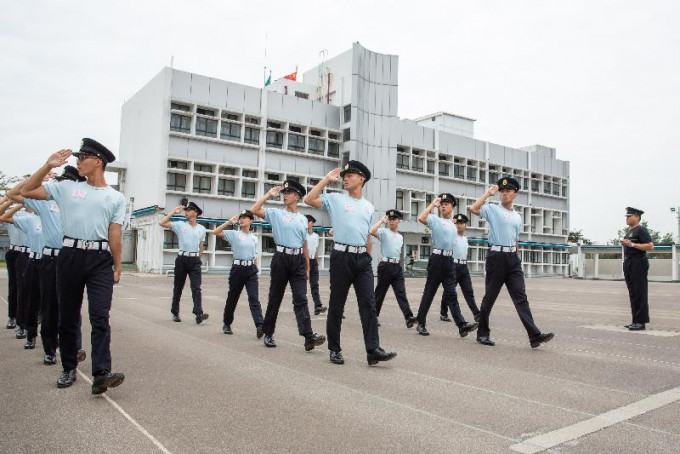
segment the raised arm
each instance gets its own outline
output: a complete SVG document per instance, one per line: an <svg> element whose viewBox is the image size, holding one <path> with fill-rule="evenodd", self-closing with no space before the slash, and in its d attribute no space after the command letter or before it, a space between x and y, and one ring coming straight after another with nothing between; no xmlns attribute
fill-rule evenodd
<svg viewBox="0 0 680 454"><path fill-rule="evenodd" d="M282 186L275 186L268 191L261 197L257 200L255 204L249 210L255 215L263 219L265 218L265 210L262 208L264 204L269 198L278 196L282 190Z"/></svg>
<svg viewBox="0 0 680 454"><path fill-rule="evenodd" d="M372 236L377 237L377 233L382 224L388 222L388 217L389 216L385 215L378 221L372 226L369 232Z"/></svg>
<svg viewBox="0 0 680 454"><path fill-rule="evenodd" d="M499 191L498 185L493 185L479 198L475 202L470 208L472 213L479 216L481 211L481 208L489 197L493 196Z"/></svg>
<svg viewBox="0 0 680 454"><path fill-rule="evenodd" d="M6 193L6 196L10 198L12 200L18 203L22 203L24 202L24 198L21 194L21 192L26 180L23 180L12 188Z"/></svg>
<svg viewBox="0 0 680 454"><path fill-rule="evenodd" d="M320 196L323 190L329 183L339 181L340 179L340 168L335 168L326 175L318 184L314 186L304 198L304 203L317 209L321 208L322 202Z"/></svg>
<svg viewBox="0 0 680 454"><path fill-rule="evenodd" d="M441 199L438 197L432 201L428 207L427 207L419 214L418 219L419 222L424 225L427 225L427 218L435 207L439 207L441 203Z"/></svg>
<svg viewBox="0 0 680 454"><path fill-rule="evenodd" d="M237 214L213 230L211 231L215 236L220 237L224 236L223 232L229 225L233 225L237 223L239 216L239 214Z"/></svg>
<svg viewBox="0 0 680 454"><path fill-rule="evenodd" d="M72 151L68 149L63 149L51 155L43 165L33 174L29 178L25 180L24 186L21 190L21 196L39 200L47 200L47 192L42 184L44 179L54 168L59 167L65 164L72 153Z"/></svg>
<svg viewBox="0 0 680 454"><path fill-rule="evenodd" d="M183 211L184 207L180 205L176 207L169 213L160 221L159 220L159 225L163 227L163 228L170 229L171 227L171 223L170 219L175 215L179 214Z"/></svg>
<svg viewBox="0 0 680 454"><path fill-rule="evenodd" d="M21 204L17 204L7 212L6 207L3 209L3 213L4 214L0 215L0 222L2 222L14 224L14 214L20 210L24 206Z"/></svg>

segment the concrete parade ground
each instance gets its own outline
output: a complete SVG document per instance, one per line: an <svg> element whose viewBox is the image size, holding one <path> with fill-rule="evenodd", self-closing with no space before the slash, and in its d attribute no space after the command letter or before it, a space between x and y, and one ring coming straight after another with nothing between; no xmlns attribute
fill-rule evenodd
<svg viewBox="0 0 680 454"><path fill-rule="evenodd" d="M527 291L534 317L540 329L557 333L553 341L533 350L506 291L502 291L490 318L495 348L477 345L474 334L461 339L454 324L439 321L440 289L428 318L429 338L406 329L393 294L389 293L381 314L380 340L385 349L399 352L396 359L371 368L367 365L356 301L352 291L346 306L341 342L346 365L330 364L326 344L306 354L294 317L290 292L284 298L275 336L279 347L269 350L257 339L244 292L237 308L233 336L222 334L222 315L226 293L227 276L203 276L203 305L210 318L199 326L194 322L188 281L182 298L182 323L173 323L170 312L172 277L125 273L115 290L111 315L113 370L126 373L125 383L101 396L90 395L90 325L83 309L83 342L88 354L71 389L57 389L56 382L62 366L44 366L40 339L35 350L23 350L24 341L15 339L14 330L0 328L0 453L355 453L494 453L498 452L609 453L680 453L680 284L649 283L651 322L645 332L629 332L621 326L631 322L625 282L548 279L527 279ZM417 311L425 279L407 279L406 287L413 311ZM7 276L3 270L0 280L0 307L6 315ZM260 277L260 299L265 311L269 278ZM314 331L325 334L325 316L311 316ZM483 295L483 278L472 278L479 305ZM320 287L325 305L329 295L328 277L322 277ZM458 291L463 313L470 322L473 318Z"/></svg>

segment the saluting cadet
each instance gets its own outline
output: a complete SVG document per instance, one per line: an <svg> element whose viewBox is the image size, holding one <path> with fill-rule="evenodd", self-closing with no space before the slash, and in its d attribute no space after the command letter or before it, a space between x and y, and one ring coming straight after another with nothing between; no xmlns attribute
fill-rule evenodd
<svg viewBox="0 0 680 454"><path fill-rule="evenodd" d="M499 179L496 185L491 186L471 207L471 212L484 218L489 226L489 248L486 260L485 294L483 298L479 316L480 324L476 341L484 345L492 346L496 343L490 339L489 316L494 304L503 285L505 284L519 316L528 334L531 347L536 348L542 343L548 342L554 337L554 333L541 333L534 322L525 291L524 275L517 247L522 224L521 216L512 208L520 186L514 178L509 177ZM500 205L485 204L486 200L500 191Z"/></svg>
<svg viewBox="0 0 680 454"><path fill-rule="evenodd" d="M17 300L18 284L17 279L16 264L18 256L22 254L26 242L24 234L12 224L5 223L8 231L9 241L9 246L5 258L8 277L8 294L7 298L8 304L8 320L6 326L7 329L13 329L17 327ZM0 215L4 214L13 201L4 196L0 200Z"/></svg>
<svg viewBox="0 0 680 454"><path fill-rule="evenodd" d="M177 206L158 223L163 227L171 230L178 236L179 248L178 255L175 261L173 294L171 306L172 320L176 322L181 322L180 311L180 301L187 276L189 277L193 303L193 313L195 317L196 324L200 324L210 316L203 312L202 305L201 280L202 257L206 232L205 227L197 223L197 217L202 214L202 210L193 202L189 202L187 206ZM171 217L179 214L185 212L186 221L170 221Z"/></svg>
<svg viewBox="0 0 680 454"><path fill-rule="evenodd" d="M244 287L246 288L250 310L256 329L257 338L263 337L263 318L261 306L259 299L258 280L258 270L256 258L258 243L257 236L250 231L254 216L249 210L244 210L212 231L215 236L223 238L230 243L233 255L233 261L229 275L228 292L225 304L223 319L223 332L230 335L234 333L231 328L234 318L234 313L240 296ZM240 230L223 230L230 225L240 225Z"/></svg>
<svg viewBox="0 0 680 454"><path fill-rule="evenodd" d="M276 250L270 263L270 287L266 312L263 326L265 346L272 348L277 346L273 336L275 331L277 318L286 287L289 283L293 296L293 305L298 327L299 334L305 338L304 347L307 352L326 342L326 337L313 332L306 293L307 280L309 275L309 256L307 244L307 220L298 210L297 206L300 199L306 192L305 188L298 182L288 179L283 182L283 186L276 186L263 195L253 206L250 211L270 224L276 246ZM277 196L281 193L285 209L273 208L261 208L269 198Z"/></svg>
<svg viewBox="0 0 680 454"><path fill-rule="evenodd" d="M456 283L460 288L466 302L474 317L475 321L478 321L480 312L475 300L473 287L467 263L469 244L467 237L465 235L467 224L469 220L465 214L458 214L453 217L457 231L453 251L453 257L456 279Z"/></svg>
<svg viewBox="0 0 680 454"><path fill-rule="evenodd" d="M319 235L313 231L314 224L316 223L316 219L311 215L304 215L307 219L307 225L308 229L307 240L308 247L310 268L309 275L309 280L311 292L315 308L314 315L318 315L327 311L327 307L322 304L319 291L319 274L318 257Z"/></svg>
<svg viewBox="0 0 680 454"><path fill-rule="evenodd" d="M14 214L22 208L23 204L18 204L0 217L1 221L13 224L26 235L29 247L28 256L21 280L21 291L19 295L20 299L18 307L22 314L20 327L26 330L27 339L24 348L29 349L35 348L37 334L38 318L40 311L40 291L38 269L38 263L41 257L41 253L44 243L40 218L30 209L26 209L28 215L15 217Z"/></svg>
<svg viewBox="0 0 680 454"><path fill-rule="evenodd" d="M626 223L629 229L621 243L624 249L624 261L623 266L624 276L629 294L633 322L625 327L632 331L645 330L645 324L649 322L648 291L648 275L649 263L646 255L648 250L652 250L654 246L650 235L646 228L639 224L643 211L632 207L626 207Z"/></svg>
<svg viewBox="0 0 680 454"><path fill-rule="evenodd" d="M458 203L453 195L446 193L442 193L427 207L419 214L418 221L429 227L432 233L433 250L428 261L426 282L418 313L418 324L417 331L419 335L428 336L429 332L426 328L427 315L435 295L441 284L443 288L443 299L449 307L454 320L459 330L459 336L464 337L477 328L478 323L467 323L461 312L455 291L455 271L453 257L453 253L456 237L456 229L452 217L453 209ZM439 209L441 217L435 215L431 213L435 207Z"/></svg>
<svg viewBox="0 0 680 454"><path fill-rule="evenodd" d="M57 261L57 280L59 300L59 344L63 372L57 381L57 386L63 388L71 386L75 380L78 355L78 340L80 329L80 315L84 291L87 287L89 317L91 326L93 394L100 394L121 384L125 378L122 373L111 372L111 358L110 347L111 335L109 316L112 301L113 285L119 283L121 274L122 230L125 214L125 200L122 194L107 185L104 175L106 165L115 160L115 155L97 141L84 138L77 154L67 150L62 150L51 155L43 166L27 180L22 191L22 196L35 199L56 201L60 211L64 237ZM53 168L62 166L72 154L77 157L78 173L87 178L87 182L65 181L41 186L42 180Z"/></svg>
<svg viewBox="0 0 680 454"><path fill-rule="evenodd" d="M15 240L9 240L16 242L14 249L15 253L13 274L15 285L15 289L14 298L10 292L9 307L8 311L10 319L7 326L10 330L13 323L17 328L15 335L17 339L25 339L27 335L25 329L24 312L22 303L23 299L23 289L22 280L24 271L29 257L30 249L28 245L28 240L24 232L19 229L12 223L6 223L10 234L14 233ZM1 213L4 214L13 201L11 199L3 204ZM13 218L28 215L24 210L14 212Z"/></svg>
<svg viewBox="0 0 680 454"><path fill-rule="evenodd" d="M397 230L404 215L397 209L387 210L385 216L371 227L370 234L379 239L381 248L382 257L377 270L378 280L375 290L376 315L379 317L385 296L391 285L398 303L403 314L407 328L412 328L417 320L410 307L405 290L405 281L400 261L403 244L403 237ZM380 227L387 223L388 228Z"/></svg>
<svg viewBox="0 0 680 454"><path fill-rule="evenodd" d="M359 161L351 160L344 167L342 171L338 168L331 171L313 188L305 199L305 203L315 208L322 208L329 213L333 229L334 246L330 260L330 295L327 322L327 332L329 340L330 361L335 364L344 364L340 341L341 328L344 309L350 286L354 286L357 299L363 332L368 364L373 365L396 357L396 352L387 352L380 347L378 331L378 322L375 304L373 272L371 264L372 260L367 250L367 243L374 206L362 196L363 185L372 178L369 169ZM323 189L330 183L342 179L347 194L334 193L330 194L322 194Z"/></svg>

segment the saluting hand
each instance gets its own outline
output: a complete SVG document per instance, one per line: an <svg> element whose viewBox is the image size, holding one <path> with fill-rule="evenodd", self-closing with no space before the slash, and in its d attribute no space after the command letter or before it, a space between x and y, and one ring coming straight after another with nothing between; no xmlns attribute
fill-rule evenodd
<svg viewBox="0 0 680 454"><path fill-rule="evenodd" d="M441 199L442 198L438 197L434 199L432 203L434 207L435 207L439 208L441 205Z"/></svg>
<svg viewBox="0 0 680 454"><path fill-rule="evenodd" d="M499 190L499 189L498 185L493 185L487 190L487 194L491 196L492 196L496 195Z"/></svg>
<svg viewBox="0 0 680 454"><path fill-rule="evenodd" d="M56 167L60 167L67 163L68 158L71 156L72 152L70 149L63 149L59 151L50 155L46 162L50 166L53 168Z"/></svg>
<svg viewBox="0 0 680 454"><path fill-rule="evenodd" d="M389 219L390 218L386 215L384 215L381 220L382 223L388 223Z"/></svg>
<svg viewBox="0 0 680 454"><path fill-rule="evenodd" d="M282 186L275 186L269 190L268 193L271 197L275 197L279 195L282 189Z"/></svg>
<svg viewBox="0 0 680 454"><path fill-rule="evenodd" d="M237 214L233 216L228 221L232 224L238 224L239 214Z"/></svg>
<svg viewBox="0 0 680 454"><path fill-rule="evenodd" d="M173 210L173 214L181 214L184 209L184 206L181 205L176 207Z"/></svg>
<svg viewBox="0 0 680 454"><path fill-rule="evenodd" d="M336 168L332 170L326 175L326 177L329 181L334 182L340 181L340 172L341 172L340 168Z"/></svg>

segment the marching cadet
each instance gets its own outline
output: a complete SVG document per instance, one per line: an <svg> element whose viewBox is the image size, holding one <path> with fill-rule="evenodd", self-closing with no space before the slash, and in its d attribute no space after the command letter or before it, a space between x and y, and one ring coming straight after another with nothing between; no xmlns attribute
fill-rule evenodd
<svg viewBox="0 0 680 454"><path fill-rule="evenodd" d="M319 291L319 276L318 257L319 235L313 231L314 224L316 223L316 219L311 215L304 215L307 219L307 243L308 247L310 268L309 277L310 288L315 308L314 315L318 315L327 311L328 308L322 304Z"/></svg>
<svg viewBox="0 0 680 454"><path fill-rule="evenodd" d="M18 257L24 253L27 241L24 234L11 223L6 223L9 237L9 246L5 258L6 265L8 276L8 294L7 298L8 304L8 321L6 325L6 329L13 329L17 327L17 298L19 282L18 283L16 266ZM4 196L0 200L0 215L5 213L7 209L12 203L12 200Z"/></svg>
<svg viewBox="0 0 680 454"><path fill-rule="evenodd" d="M180 311L180 301L187 276L189 277L193 303L193 313L195 317L196 324L200 324L210 316L202 310L201 275L202 258L206 231L205 227L197 223L197 218L202 214L202 210L193 202L189 202L187 206L177 206L158 223L161 227L172 230L178 236L179 248L178 255L175 261L173 293L171 306L172 320L176 322L181 322ZM169 221L173 216L181 214L183 210L187 221Z"/></svg>
<svg viewBox="0 0 680 454"><path fill-rule="evenodd" d="M234 318L234 313L240 296L245 286L250 309L256 329L257 338L263 337L263 318L261 306L259 299L258 280L258 270L256 258L258 243L257 236L251 232L251 225L254 219L253 213L248 210L244 210L212 231L215 236L223 238L230 243L233 255L233 263L230 271L228 292L223 315L223 332L230 335L234 333L231 328ZM240 230L223 230L230 225L240 225Z"/></svg>
<svg viewBox="0 0 680 454"><path fill-rule="evenodd" d="M624 261L623 266L624 276L629 295L633 322L625 327L632 331L645 330L645 324L649 322L648 291L648 275L649 263L647 257L647 251L654 248L651 236L645 227L639 224L643 211L632 207L627 207L625 217L629 229L621 243L624 249Z"/></svg>
<svg viewBox="0 0 680 454"><path fill-rule="evenodd" d="M385 296L391 285L398 304L404 316L407 329L412 327L417 321L410 307L405 290L405 281L400 261L403 244L403 236L397 231L403 216L398 209L387 210L385 216L371 227L370 234L380 240L382 257L377 269L378 281L375 289L376 313L379 318ZM388 228L381 227L382 224L387 224Z"/></svg>
<svg viewBox="0 0 680 454"><path fill-rule="evenodd" d="M14 214L22 208L23 204L18 204L1 216L0 221L13 224L26 235L29 247L28 259L25 265L21 282L22 289L20 295L19 309L23 311L21 327L26 330L27 338L24 349L35 349L41 298L40 293L40 284L38 272L39 264L44 243L41 220L31 209L26 209L28 215L15 217Z"/></svg>
<svg viewBox="0 0 680 454"><path fill-rule="evenodd" d="M380 347L378 331L378 322L375 304L373 273L370 256L367 251L367 243L374 206L363 197L362 191L364 184L372 178L369 169L359 161L351 160L344 167L342 171L338 168L331 171L312 189L305 199L305 203L315 208L322 208L329 213L334 232L333 236L335 244L330 259L330 295L327 322L327 332L329 340L330 361L335 364L344 364L340 343L340 336L343 314L349 288L353 285L356 293L363 332L368 364L374 365L381 361L388 361L397 356L396 352L387 352ZM330 183L341 180L347 193L322 194L323 189Z"/></svg>
<svg viewBox="0 0 680 454"><path fill-rule="evenodd" d="M270 287L266 312L263 326L265 346L272 348L277 346L273 337L280 307L287 284L290 284L293 300L293 305L298 327L299 334L305 338L304 347L307 352L326 342L326 337L313 332L306 293L307 280L309 275L309 256L307 244L307 219L298 212L297 204L307 191L299 182L288 179L283 182L283 186L276 186L263 195L253 206L250 211L270 224L276 246L276 250L270 263ZM269 198L277 196L281 194L285 208L261 208Z"/></svg>
<svg viewBox="0 0 680 454"><path fill-rule="evenodd" d="M446 193L442 193L427 207L422 211L418 217L419 222L429 227L432 233L433 250L428 261L426 282L418 313L418 324L417 331L419 335L428 336L429 332L426 328L427 314L440 284L443 286L443 299L449 307L454 320L459 330L459 336L464 337L477 328L478 323L467 323L461 312L455 291L455 271L453 257L453 253L456 237L456 229L452 217L453 209L458 203L453 195ZM436 206L439 210L441 217L435 215L431 213Z"/></svg>
<svg viewBox="0 0 680 454"><path fill-rule="evenodd" d="M63 388L71 386L76 378L80 316L84 289L87 288L89 317L91 326L93 384L91 394L100 394L123 383L124 374L111 372L110 331L109 317L112 301L113 286L121 280L122 226L125 216L125 197L106 184L104 173L107 164L115 160L115 155L95 140L84 138L78 152L62 150L51 155L42 167L29 177L22 189L22 196L42 200L55 200L60 210L64 237L57 261L57 280L59 300L59 344L63 372L57 381L57 386ZM87 182L63 181L57 184L41 185L43 179L53 168L62 166L72 154L77 158L78 173L87 178Z"/></svg>
<svg viewBox="0 0 680 454"><path fill-rule="evenodd" d="M469 220L465 214L458 214L454 216L455 226L457 231L453 251L453 257L456 279L456 283L460 288L466 302L474 317L475 321L478 321L480 312L475 300L473 287L467 263L469 244L467 237L465 235L467 224Z"/></svg>
<svg viewBox="0 0 680 454"><path fill-rule="evenodd" d="M555 337L553 333L542 333L534 322L525 291L524 275L517 247L522 224L521 216L512 208L520 186L514 178L508 177L499 179L496 185L491 186L471 207L471 212L484 218L489 226L489 248L486 260L485 294L483 298L479 318L479 328L476 341L483 345L492 346L496 343L490 339L489 315L504 283L529 337L531 347L535 348ZM500 205L485 204L486 200L500 191Z"/></svg>

